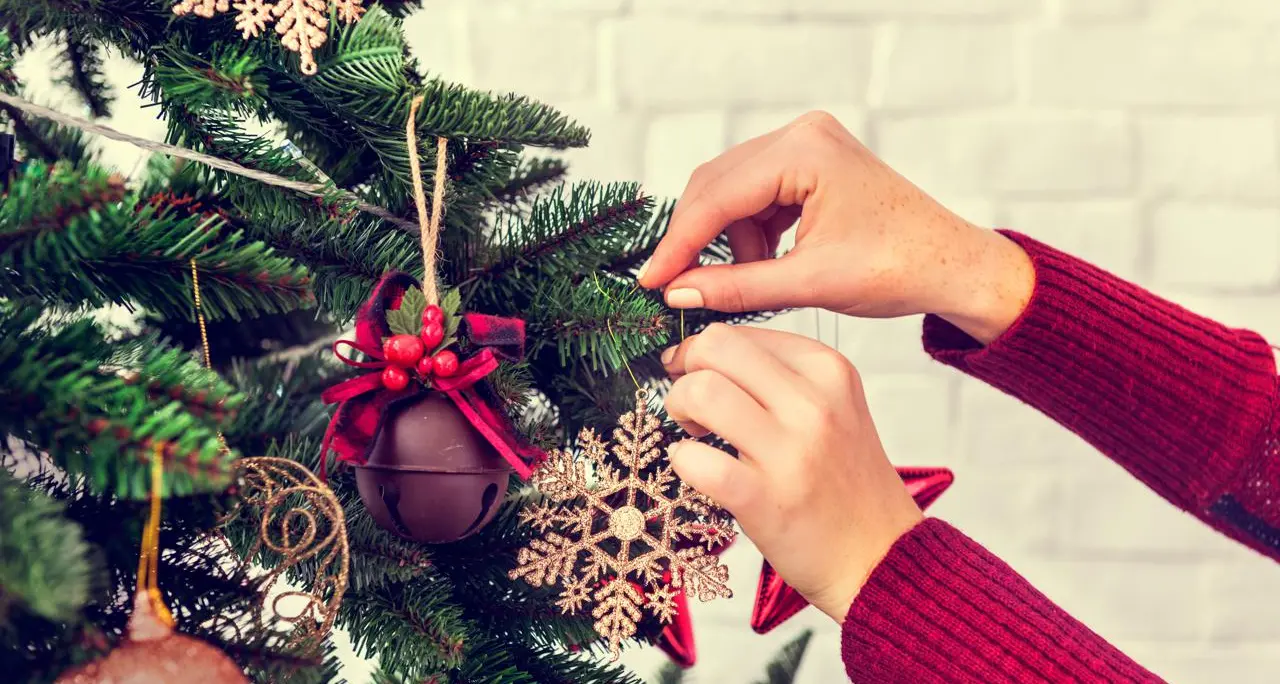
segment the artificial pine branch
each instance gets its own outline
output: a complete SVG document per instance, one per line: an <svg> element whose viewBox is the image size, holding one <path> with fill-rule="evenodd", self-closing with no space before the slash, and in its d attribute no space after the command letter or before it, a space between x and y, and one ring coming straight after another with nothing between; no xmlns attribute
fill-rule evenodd
<svg viewBox="0 0 1280 684"><path fill-rule="evenodd" d="M222 426L234 420L245 398L205 369L185 351L169 347L159 338L150 335L126 344L116 346L106 368L118 368L121 379L127 385L137 385L144 389L148 398L154 402L174 401L195 418L208 420L210 424Z"/></svg>
<svg viewBox="0 0 1280 684"><path fill-rule="evenodd" d="M12 628L9 618L10 611L21 610L50 621L71 621L87 601L95 578L100 571L78 525L62 515L64 508L59 502L31 489L4 469L0 469L0 635Z"/></svg>
<svg viewBox="0 0 1280 684"><path fill-rule="evenodd" d="M271 220L256 221L245 227L247 232L309 268L314 277L313 289L318 303L340 323L350 320L383 274L390 271L402 271L421 278L422 263L421 250L415 239L402 232L385 228L384 222L362 215L332 218L314 209L291 212L284 207L272 213L248 213L249 216L273 217ZM297 221L282 220L294 213L300 217Z"/></svg>
<svg viewBox="0 0 1280 684"><path fill-rule="evenodd" d="M15 198L0 207L0 296L34 298L56 305L140 304L151 310L172 315L192 316L193 306L189 262L194 256L201 271L205 314L212 319L285 311L310 304L312 299L307 271L274 254L263 244L243 240L240 232L222 236L221 221L140 202L134 195L117 200L122 190L117 179L93 167L78 168L60 163L51 168L31 162L15 180L10 194Z"/></svg>
<svg viewBox="0 0 1280 684"><path fill-rule="evenodd" d="M604 184L582 183L569 186L567 198L563 186L534 201L526 216L508 214L496 229L485 260L474 269L468 279L488 297L502 298L514 291L532 286L535 282L593 272L607 262L608 256L620 250L648 218L652 200L640 194L638 186L631 183Z"/></svg>
<svg viewBox="0 0 1280 684"><path fill-rule="evenodd" d="M246 453L273 455L299 461L312 468L310 461L318 451L318 441L323 433L329 415L318 397L324 386L338 381L347 371L316 354L293 360L268 359L235 362L228 371L226 378L245 398L234 422L225 431L228 441Z"/></svg>
<svg viewBox="0 0 1280 684"><path fill-rule="evenodd" d="M75 249L79 243L95 241L93 217L88 215L123 199L126 192L123 177L92 166L82 169L66 164L56 164L51 167L40 163L31 163L14 180L5 203L0 208L0 257L5 265L15 268L24 266L31 268L40 257L40 251L49 249L56 233L67 231L72 232L67 239L70 249Z"/></svg>
<svg viewBox="0 0 1280 684"><path fill-rule="evenodd" d="M404 40L401 24L380 8L375 6L357 23L339 27L317 56L320 71L312 80L312 91L353 120L378 122L392 130L402 130L412 97L404 63ZM516 95L495 96L438 80L431 80L418 91L425 96L426 106L421 108L417 120L419 135L563 148L583 146L590 140L587 131L553 109Z"/></svg>
<svg viewBox="0 0 1280 684"><path fill-rule="evenodd" d="M585 654L570 656L550 647L517 642L508 646L518 667L532 676L534 682L541 684L642 684L642 680L629 673L620 666L603 664Z"/></svg>
<svg viewBox="0 0 1280 684"><path fill-rule="evenodd" d="M102 59L97 45L91 42L81 33L69 30L63 34L65 67L66 73L57 79L57 83L70 87L80 96L94 118L99 118L110 116L110 105L114 99L105 81Z"/></svg>
<svg viewBox="0 0 1280 684"><path fill-rule="evenodd" d="M231 455L223 453L212 427L166 398L153 400L144 384L131 381L111 368L110 347L89 321L79 321L53 333L34 325L39 308L0 307L0 424L0 432L13 434L45 450L72 475L87 480L96 491L110 490L123 497L141 498L149 492L148 467L156 449L161 450L166 476L166 495L219 490L229 484ZM175 367L186 363L169 354L154 353L139 359L139 365L129 370L143 378L167 378L184 372ZM235 399L227 395L227 402L234 406Z"/></svg>
<svg viewBox="0 0 1280 684"><path fill-rule="evenodd" d="M504 203L531 201L536 197L537 193L563 180L567 172L567 167L562 160L533 158L525 160L513 170L510 177L494 190L494 197L497 202Z"/></svg>
<svg viewBox="0 0 1280 684"><path fill-rule="evenodd" d="M792 684L798 672L804 654L813 635L812 630L806 630L784 645L768 666L765 680L759 680L758 684Z"/></svg>
<svg viewBox="0 0 1280 684"><path fill-rule="evenodd" d="M510 415L519 415L532 398L533 382L528 362L503 362L486 378L491 394Z"/></svg>
<svg viewBox="0 0 1280 684"><path fill-rule="evenodd" d="M267 90L266 80L261 73L262 61L242 46L233 44L216 50L210 58L201 58L171 46L165 53L165 59L152 62L144 79L147 89L156 88L163 92L164 101L179 105L190 111L202 111L210 109L233 112L239 116L247 117L258 113L263 105L263 97Z"/></svg>
<svg viewBox="0 0 1280 684"><path fill-rule="evenodd" d="M461 616L461 609L449 603L450 588L442 579L431 583L417 582L396 586L382 587L357 594L347 593L337 624L349 632L353 646L363 657L376 658L384 669L411 678L422 678L434 671L452 668L462 662L465 644L471 631Z"/></svg>
<svg viewBox="0 0 1280 684"><path fill-rule="evenodd" d="M267 68L256 74L265 84L258 92L263 94L265 110L284 127L285 137L293 143L338 185L349 188L362 186L378 176L380 170L377 158L367 146L347 144L335 145L335 141L352 141L358 136L350 123L336 116L305 88L307 78L287 70Z"/></svg>
<svg viewBox="0 0 1280 684"><path fill-rule="evenodd" d="M634 408L636 387L627 371L621 370L613 373L596 372L564 373L540 378L540 387L557 409L558 445L571 443L582 428L606 426L616 422L617 416ZM637 375L643 386L650 390L653 386Z"/></svg>
<svg viewBox="0 0 1280 684"><path fill-rule="evenodd" d="M607 275L587 278L576 284L565 280L550 280L533 291L534 309L529 312L528 323L535 332L531 353L539 354L546 345L555 344L560 367L579 365L586 373L613 372L625 368L628 360L661 348L667 343L672 330L671 319L664 306L655 296L623 281Z"/></svg>

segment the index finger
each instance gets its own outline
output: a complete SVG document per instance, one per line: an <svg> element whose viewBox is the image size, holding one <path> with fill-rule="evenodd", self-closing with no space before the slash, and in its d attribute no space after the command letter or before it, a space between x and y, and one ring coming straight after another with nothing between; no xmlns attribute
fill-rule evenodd
<svg viewBox="0 0 1280 684"><path fill-rule="evenodd" d="M838 353L829 346L809 337L793 333L744 325L733 327L734 332L770 353L781 363L792 371L804 377L820 377L831 369L824 359ZM693 341L706 333L698 333L663 351L661 361L669 375L674 378L684 375L695 369L689 358L689 352Z"/></svg>
<svg viewBox="0 0 1280 684"><path fill-rule="evenodd" d="M662 287L682 272L712 240L735 221L752 217L770 207L778 195L780 167L775 145L780 138L776 132L735 147L701 168L696 173L674 210L666 232L639 277L640 285L650 289Z"/></svg>

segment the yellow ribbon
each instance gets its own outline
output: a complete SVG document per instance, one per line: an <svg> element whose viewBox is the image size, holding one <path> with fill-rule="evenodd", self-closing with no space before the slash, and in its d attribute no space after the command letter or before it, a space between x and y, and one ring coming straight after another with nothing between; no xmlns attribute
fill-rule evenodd
<svg viewBox="0 0 1280 684"><path fill-rule="evenodd" d="M172 628L175 622L172 614L165 604L158 586L158 571L161 501L161 493L163 474L163 441L156 440L151 467L150 510L148 520L143 532L138 572L138 591L146 591L158 619Z"/></svg>

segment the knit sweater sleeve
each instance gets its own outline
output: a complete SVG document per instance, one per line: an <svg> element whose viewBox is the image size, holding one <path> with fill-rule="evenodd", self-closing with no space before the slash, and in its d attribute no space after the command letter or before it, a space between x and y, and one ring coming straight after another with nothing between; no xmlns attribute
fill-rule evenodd
<svg viewBox="0 0 1280 684"><path fill-rule="evenodd" d="M842 656L850 680L859 684L952 684L976 682L987 684L1020 684L1030 682L1110 682L1116 684L1146 684L1163 681L1122 654L1096 634L1064 612L1007 565L941 519L927 519L899 539L868 580L847 615L842 628Z"/></svg>
<svg viewBox="0 0 1280 684"><path fill-rule="evenodd" d="M1270 346L1257 334L1222 326L1021 234L1004 232L1028 253L1036 270L1036 286L1026 310L1004 334L985 347L939 317L926 317L923 343L932 356L1031 405L1079 435L1170 502L1253 549L1280 561L1280 419L1275 362ZM860 684L896 682L1160 681L1056 606L1000 560L944 522L930 518L902 537L872 574L845 618L842 633L843 658L851 679Z"/></svg>
<svg viewBox="0 0 1280 684"><path fill-rule="evenodd" d="M1277 376L1272 348L1259 334L1222 326L1084 262L1018 233L1003 232L1031 256L1037 280L1029 305L1008 331L985 347L938 317L926 317L923 342L930 355L1027 403L1080 436L1170 502L1253 549L1280 561L1280 417L1276 417Z"/></svg>

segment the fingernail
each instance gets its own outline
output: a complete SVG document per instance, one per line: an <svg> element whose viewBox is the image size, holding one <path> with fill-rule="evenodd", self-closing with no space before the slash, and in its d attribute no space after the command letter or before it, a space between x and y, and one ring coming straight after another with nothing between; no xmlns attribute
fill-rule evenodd
<svg viewBox="0 0 1280 684"><path fill-rule="evenodd" d="M669 365L674 358L677 347L675 346L671 346L663 351L660 356L661 360L664 365Z"/></svg>
<svg viewBox="0 0 1280 684"><path fill-rule="evenodd" d="M651 260L646 260L641 266L638 271L636 277L638 281L643 278L649 268Z"/></svg>
<svg viewBox="0 0 1280 684"><path fill-rule="evenodd" d="M669 306L679 309L699 308L704 305L703 295L697 290L689 288L682 288L672 290L667 293L666 299Z"/></svg>

